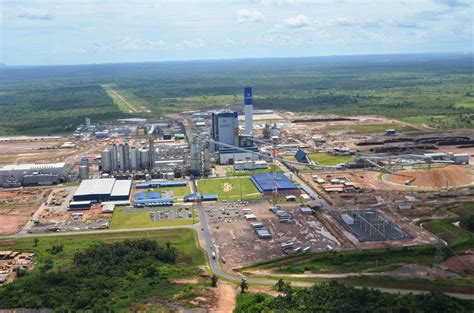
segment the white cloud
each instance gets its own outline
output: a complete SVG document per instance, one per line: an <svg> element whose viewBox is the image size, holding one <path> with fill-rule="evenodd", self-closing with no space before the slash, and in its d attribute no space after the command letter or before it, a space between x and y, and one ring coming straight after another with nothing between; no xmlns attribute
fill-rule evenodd
<svg viewBox="0 0 474 313"><path fill-rule="evenodd" d="M28 19L39 20L52 20L53 16L48 12L44 10L37 9L31 8L25 8L20 11L17 15L18 18Z"/></svg>
<svg viewBox="0 0 474 313"><path fill-rule="evenodd" d="M148 40L135 39L128 36L125 36L118 44L118 48L120 48L126 50L146 50L153 49L162 48L166 46L166 42L163 40L154 41Z"/></svg>
<svg viewBox="0 0 474 313"><path fill-rule="evenodd" d="M206 46L206 43L201 39L197 39L193 40L185 40L180 44L176 45L179 47L192 48L202 48Z"/></svg>
<svg viewBox="0 0 474 313"><path fill-rule="evenodd" d="M262 0L261 3L265 5L274 5L278 6L283 5L287 5L296 3L296 1L294 0Z"/></svg>
<svg viewBox="0 0 474 313"><path fill-rule="evenodd" d="M310 25L308 18L304 15L301 14L294 17L291 17L287 19L285 19L285 25L290 28L302 28Z"/></svg>
<svg viewBox="0 0 474 313"><path fill-rule="evenodd" d="M239 23L252 22L256 23L265 22L266 20L265 16L260 12L255 10L254 11L244 10L239 10L237 13L238 17L238 21Z"/></svg>

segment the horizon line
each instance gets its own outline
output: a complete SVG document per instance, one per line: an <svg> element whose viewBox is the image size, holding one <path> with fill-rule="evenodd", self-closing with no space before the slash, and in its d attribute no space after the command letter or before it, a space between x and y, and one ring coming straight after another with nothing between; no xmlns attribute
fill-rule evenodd
<svg viewBox="0 0 474 313"><path fill-rule="evenodd" d="M255 57L233 58L215 58L183 59L152 61L133 61L94 63L67 63L45 64L14 64L0 63L0 69L19 67L38 67L61 66L79 66L102 65L140 64L161 63L182 63L203 62L216 61L214 62L227 61L261 60L284 59L300 59L340 57L359 57L382 56L414 55L465 55L474 54L474 51L463 51L441 52L437 52L422 52L388 53L358 54L340 54L324 55L304 56L270 57Z"/></svg>

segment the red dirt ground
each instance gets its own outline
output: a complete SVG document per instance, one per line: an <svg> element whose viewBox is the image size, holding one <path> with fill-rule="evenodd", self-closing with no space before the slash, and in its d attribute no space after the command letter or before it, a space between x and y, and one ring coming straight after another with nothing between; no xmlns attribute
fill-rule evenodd
<svg viewBox="0 0 474 313"><path fill-rule="evenodd" d="M468 185L472 183L473 179L462 167L454 165L450 165L443 168L436 168L429 170L421 170L405 171L395 174L387 176L387 180L402 185L411 177L415 177L415 180L411 184L411 186L435 188L454 187Z"/></svg>
<svg viewBox="0 0 474 313"><path fill-rule="evenodd" d="M472 249L466 251L462 254L456 255L441 263L442 268L452 272L463 273L467 273L470 275L474 275L474 250Z"/></svg>

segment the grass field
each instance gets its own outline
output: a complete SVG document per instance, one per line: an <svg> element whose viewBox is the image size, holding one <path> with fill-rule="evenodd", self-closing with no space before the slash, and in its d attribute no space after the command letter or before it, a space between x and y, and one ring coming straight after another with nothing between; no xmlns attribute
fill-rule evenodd
<svg viewBox="0 0 474 313"><path fill-rule="evenodd" d="M245 177L241 177L237 178L215 179L209 179L201 180L197 181L197 184L199 192L205 194L217 194L219 198L219 201L228 200L250 200L257 200L262 199L262 196L257 189L253 183L249 178ZM229 191L224 191L224 186L230 186Z"/></svg>
<svg viewBox="0 0 474 313"><path fill-rule="evenodd" d="M268 173L272 172L271 171L271 167L272 165L270 165L265 169L245 170L243 170L237 171L232 168L234 167L229 167L226 171L226 175L227 177L238 176L249 176L253 174ZM282 170L277 165L273 165L274 172L282 172Z"/></svg>
<svg viewBox="0 0 474 313"><path fill-rule="evenodd" d="M175 199L175 201L182 202L184 196L191 194L191 190L189 186L183 186L179 187L172 187L156 188L152 190L155 191L160 192L160 194L164 192L172 192L173 196Z"/></svg>
<svg viewBox="0 0 474 313"><path fill-rule="evenodd" d="M449 245L453 247L460 246L474 246L474 241L473 234L467 231L460 227L453 226L448 220L433 220L423 224L423 227L441 238L446 241Z"/></svg>
<svg viewBox="0 0 474 313"><path fill-rule="evenodd" d="M353 159L353 157L349 156L338 156L332 155L328 153L310 153L308 155L311 160L323 166L334 166L341 163L346 163Z"/></svg>
<svg viewBox="0 0 474 313"><path fill-rule="evenodd" d="M0 246L0 250L31 251L36 253L39 264L43 263L47 258L52 258L54 267L58 268L71 262L75 253L97 243L104 242L108 243L122 240L144 238L153 239L162 242L171 242L179 251L178 261L181 263L196 266L205 264L205 258L203 253L197 246L196 235L195 231L191 229L171 229L161 230L160 229L149 231L140 231L113 233L106 232L99 234L88 234L57 236L48 236L38 237L38 243L35 247L34 237L30 237L17 239L13 246ZM63 245L63 251L53 255L49 250L54 245Z"/></svg>
<svg viewBox="0 0 474 313"><path fill-rule="evenodd" d="M123 213L122 211L127 208L121 207L123 208L116 208L112 218L111 229L123 229L146 228L158 227L173 226L179 226L192 225L193 223L193 218L188 218L169 220L151 221L149 211L131 212ZM194 212L194 222L196 223L199 221L197 217L197 212Z"/></svg>
<svg viewBox="0 0 474 313"><path fill-rule="evenodd" d="M306 271L310 271L314 273L338 273L359 271L383 267L394 266L400 263L414 263L428 265L432 265L434 261L435 251L435 247L414 247L410 248L382 249L372 250L348 251L333 253L324 253L285 258L257 264L243 269L276 269L276 273L303 273Z"/></svg>
<svg viewBox="0 0 474 313"><path fill-rule="evenodd" d="M333 125L325 127L325 130L332 131L342 131L358 133L385 133L385 129L394 129L399 132L412 131L417 129L407 125L392 123L380 123L378 124L372 124L350 125Z"/></svg>

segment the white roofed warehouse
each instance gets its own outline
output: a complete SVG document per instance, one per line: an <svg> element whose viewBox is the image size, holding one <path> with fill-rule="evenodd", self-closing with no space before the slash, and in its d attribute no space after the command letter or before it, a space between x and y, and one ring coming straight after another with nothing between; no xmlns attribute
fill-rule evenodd
<svg viewBox="0 0 474 313"><path fill-rule="evenodd" d="M93 179L83 180L73 196L74 201L92 201L96 202L115 201L122 201L129 200L131 191L132 184L132 180L117 180L114 178L105 178L103 179Z"/></svg>

